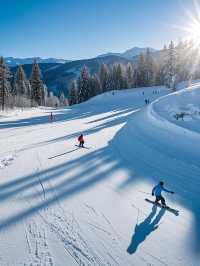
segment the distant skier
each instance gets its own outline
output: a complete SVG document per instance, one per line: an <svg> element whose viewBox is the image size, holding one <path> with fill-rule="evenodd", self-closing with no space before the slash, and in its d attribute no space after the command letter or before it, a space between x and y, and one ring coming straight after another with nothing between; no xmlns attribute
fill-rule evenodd
<svg viewBox="0 0 200 266"><path fill-rule="evenodd" d="M53 120L53 113L51 111L50 116L49 118L51 123Z"/></svg>
<svg viewBox="0 0 200 266"><path fill-rule="evenodd" d="M79 147L84 147L84 141L83 134L81 134L78 138L79 143Z"/></svg>
<svg viewBox="0 0 200 266"><path fill-rule="evenodd" d="M164 207L166 207L166 203L164 197L161 195L162 191L168 192L169 193L174 194L174 192L172 191L170 191L164 188L164 182L162 181L160 182L159 183L159 184L154 187L152 191L152 196L156 195L155 196L156 198L155 203L158 203L160 200L162 205Z"/></svg>

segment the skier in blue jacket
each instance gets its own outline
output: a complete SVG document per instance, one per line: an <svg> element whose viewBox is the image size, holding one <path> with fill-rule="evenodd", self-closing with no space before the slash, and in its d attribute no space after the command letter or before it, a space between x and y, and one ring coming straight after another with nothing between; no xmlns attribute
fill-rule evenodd
<svg viewBox="0 0 200 266"><path fill-rule="evenodd" d="M164 207L166 207L166 203L164 197L161 195L162 191L168 192L169 193L174 194L174 192L172 191L170 191L164 188L164 182L162 181L160 182L159 183L159 184L154 187L152 191L152 196L156 195L155 196L156 198L155 203L158 203L160 200L162 205Z"/></svg>

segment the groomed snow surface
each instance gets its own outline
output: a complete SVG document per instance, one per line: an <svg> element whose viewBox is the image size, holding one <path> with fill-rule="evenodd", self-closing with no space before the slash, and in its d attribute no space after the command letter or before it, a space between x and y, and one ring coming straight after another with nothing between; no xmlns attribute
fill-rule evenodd
<svg viewBox="0 0 200 266"><path fill-rule="evenodd" d="M56 266L91 265L182 266L200 266L200 161L200 85L196 84L172 94L165 87L156 87L109 92L96 97L85 103L64 109L54 110L42 108L20 112L15 116L2 114L0 123L0 266ZM160 180L164 180L166 188L175 191L174 195L165 193L167 204L179 211L179 216L146 202L145 198L153 199L151 189ZM77 135L84 133L87 149L77 148ZM186 113L183 118L176 120L175 114ZM53 122L48 121L51 110L55 117ZM147 106L144 102L144 98L149 98L151 103Z"/></svg>

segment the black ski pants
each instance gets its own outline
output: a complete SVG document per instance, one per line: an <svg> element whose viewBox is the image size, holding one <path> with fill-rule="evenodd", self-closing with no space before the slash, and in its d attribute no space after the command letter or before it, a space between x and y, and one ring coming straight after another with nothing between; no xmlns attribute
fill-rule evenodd
<svg viewBox="0 0 200 266"><path fill-rule="evenodd" d="M166 203L164 197L160 196L156 196L155 204L156 202L157 204L160 200L162 205L166 205Z"/></svg>

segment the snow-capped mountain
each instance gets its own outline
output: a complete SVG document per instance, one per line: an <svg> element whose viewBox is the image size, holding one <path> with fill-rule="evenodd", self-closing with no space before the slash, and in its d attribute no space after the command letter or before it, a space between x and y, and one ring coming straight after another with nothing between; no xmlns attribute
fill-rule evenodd
<svg viewBox="0 0 200 266"><path fill-rule="evenodd" d="M126 58L127 59L132 59L136 56L137 56L142 53L143 53L149 48L150 52L156 52L158 51L150 47L140 48L141 47L134 47L130 49L129 49L122 53L114 53L110 52L105 54L100 55L97 57L102 57L114 55Z"/></svg>
<svg viewBox="0 0 200 266"><path fill-rule="evenodd" d="M39 57L23 58L6 57L5 56L5 60L8 66L13 67L18 65L31 64L34 62L35 59L38 63L63 63L61 64L68 62L69 62L69 60L53 58L48 58L44 59Z"/></svg>
<svg viewBox="0 0 200 266"><path fill-rule="evenodd" d="M81 69L84 65L87 66L91 74L97 73L99 70L101 64L104 63L110 65L117 63L127 64L127 63L131 61L123 57L116 56L111 56L100 57L95 58L82 60L76 60L62 64L58 63L40 63L40 68L42 73L43 79L49 90L53 91L54 93L59 95L60 91L67 92L68 87L72 80L77 78L79 74ZM28 78L29 76L30 78L32 68L32 64L25 64L23 67ZM17 67L16 66L11 68L13 75L16 71Z"/></svg>
<svg viewBox="0 0 200 266"><path fill-rule="evenodd" d="M69 62L71 62L71 60L62 59L54 58L43 58L39 57L21 58L9 57L5 57L5 60L9 67L14 67L18 65L32 64L35 59L38 63L58 63L63 64ZM117 53L111 52L99 55L99 56L96 57L98 58L110 56L117 56L122 57L128 59L132 59L136 56L137 56L141 53L145 52L148 47L142 48L138 47L134 47L130 49L129 49L122 53ZM149 48L151 52L155 52L158 51L152 48ZM76 61L78 60L73 60Z"/></svg>

